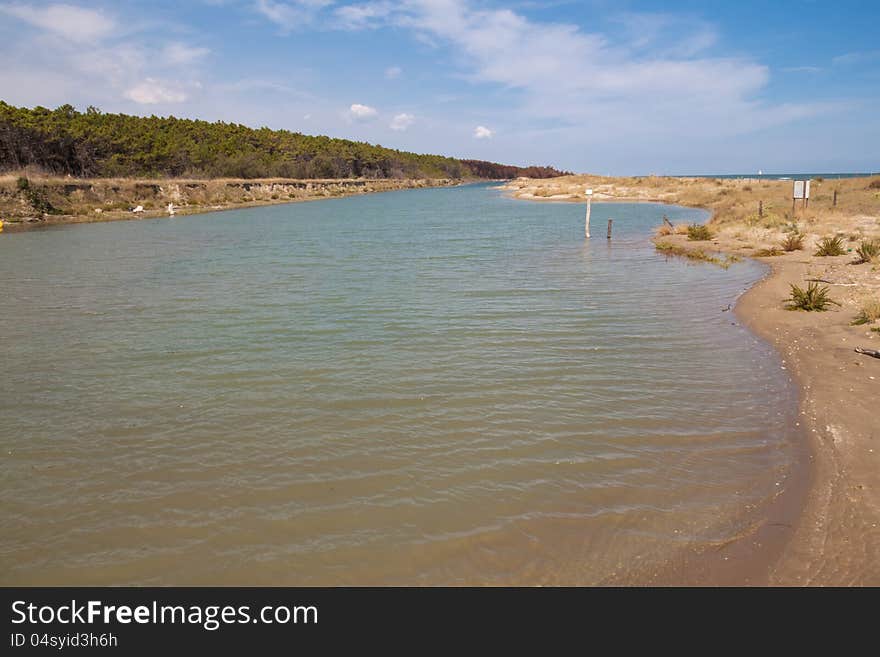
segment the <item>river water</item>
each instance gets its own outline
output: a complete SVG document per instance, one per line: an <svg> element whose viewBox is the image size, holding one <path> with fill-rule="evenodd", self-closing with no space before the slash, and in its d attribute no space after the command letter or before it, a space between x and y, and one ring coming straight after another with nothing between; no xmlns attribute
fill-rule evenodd
<svg viewBox="0 0 880 657"><path fill-rule="evenodd" d="M587 584L626 580L628 574L659 568L683 550L720 543L741 531L745 512L771 499L791 469L795 392L776 355L722 310L763 273L759 265L744 261L726 270L657 254L649 237L665 212L673 222L706 219L701 211L651 204L593 204L593 241L583 240L583 205L512 201L491 185L406 191L173 218L70 226L0 235L0 459L0 584ZM608 217L614 218L614 240L603 237Z"/></svg>

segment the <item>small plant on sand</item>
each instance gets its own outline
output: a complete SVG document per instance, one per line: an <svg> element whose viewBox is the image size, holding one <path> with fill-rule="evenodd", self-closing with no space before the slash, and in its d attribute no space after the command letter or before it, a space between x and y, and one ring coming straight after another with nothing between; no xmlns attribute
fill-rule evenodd
<svg viewBox="0 0 880 657"><path fill-rule="evenodd" d="M863 240L856 250L858 257L857 264L874 262L880 256L880 240L875 239L873 240Z"/></svg>
<svg viewBox="0 0 880 657"><path fill-rule="evenodd" d="M787 252L791 252L803 249L803 244L804 236L799 233L791 233L781 242L781 248Z"/></svg>
<svg viewBox="0 0 880 657"><path fill-rule="evenodd" d="M761 249L755 252L753 256L760 257L771 257L780 256L784 253L782 249L776 246L771 246L773 247Z"/></svg>
<svg viewBox="0 0 880 657"><path fill-rule="evenodd" d="M699 224L692 224L688 226L687 231L688 239L692 241L707 241L712 239L712 234L708 226Z"/></svg>
<svg viewBox="0 0 880 657"><path fill-rule="evenodd" d="M786 308L790 310L815 311L825 311L830 304L840 305L829 297L829 290L827 286L820 286L815 282L810 282L806 289L800 287L791 283L791 292Z"/></svg>
<svg viewBox="0 0 880 657"><path fill-rule="evenodd" d="M872 323L880 319L880 299L876 299L867 302L861 309L859 313L852 322L852 325L863 325Z"/></svg>
<svg viewBox="0 0 880 657"><path fill-rule="evenodd" d="M880 189L880 178L876 178L869 183L867 187L869 189Z"/></svg>
<svg viewBox="0 0 880 657"><path fill-rule="evenodd" d="M839 235L834 237L827 237L822 239L819 244L815 255L825 257L842 255L846 253L843 244L843 240Z"/></svg>

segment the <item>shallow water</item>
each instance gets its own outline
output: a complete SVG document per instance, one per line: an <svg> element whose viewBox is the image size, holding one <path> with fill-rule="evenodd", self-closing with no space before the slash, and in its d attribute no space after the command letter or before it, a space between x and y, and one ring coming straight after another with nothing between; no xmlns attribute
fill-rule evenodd
<svg viewBox="0 0 880 657"><path fill-rule="evenodd" d="M650 204L593 205L593 241L583 240L583 205L511 201L490 185L418 190L175 218L84 225L0 235L0 360L0 457L0 582L7 584L476 584L597 583L661 565L685 547L724 540L740 530L742 511L771 497L793 461L786 427L793 424L795 394L775 354L722 311L763 272L748 261L726 270L657 255L648 238L665 213L674 221L703 220L700 211ZM603 238L608 217L614 217L614 240Z"/></svg>

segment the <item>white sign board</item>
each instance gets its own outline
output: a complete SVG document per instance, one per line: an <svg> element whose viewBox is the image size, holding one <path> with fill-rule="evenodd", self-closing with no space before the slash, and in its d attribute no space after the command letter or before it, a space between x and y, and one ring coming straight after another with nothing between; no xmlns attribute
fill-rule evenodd
<svg viewBox="0 0 880 657"><path fill-rule="evenodd" d="M793 199L809 199L810 195L810 181L808 180L806 181L794 181L793 190Z"/></svg>

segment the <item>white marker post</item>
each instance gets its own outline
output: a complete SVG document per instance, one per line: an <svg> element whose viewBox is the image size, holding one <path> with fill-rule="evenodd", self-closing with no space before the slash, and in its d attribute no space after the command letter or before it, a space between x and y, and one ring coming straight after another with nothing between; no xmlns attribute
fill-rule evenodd
<svg viewBox="0 0 880 657"><path fill-rule="evenodd" d="M593 189L587 189L585 190L587 201L586 215L585 224L585 237L590 239L590 227L591 205L591 198L593 193Z"/></svg>

